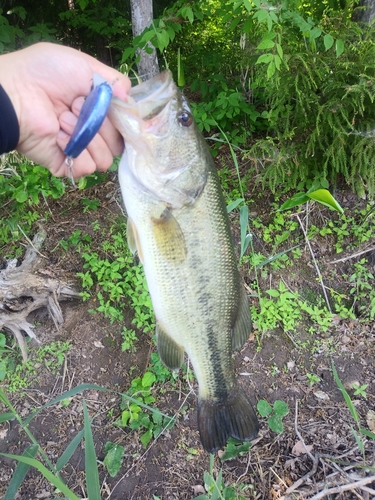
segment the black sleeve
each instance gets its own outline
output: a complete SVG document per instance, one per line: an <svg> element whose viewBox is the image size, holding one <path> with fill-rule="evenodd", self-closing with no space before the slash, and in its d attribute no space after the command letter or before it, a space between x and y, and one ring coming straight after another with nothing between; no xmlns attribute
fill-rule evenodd
<svg viewBox="0 0 375 500"><path fill-rule="evenodd" d="M10 99L5 91L0 84L0 154L6 153L11 151L16 148L19 140L19 126L17 117L14 109Z"/></svg>

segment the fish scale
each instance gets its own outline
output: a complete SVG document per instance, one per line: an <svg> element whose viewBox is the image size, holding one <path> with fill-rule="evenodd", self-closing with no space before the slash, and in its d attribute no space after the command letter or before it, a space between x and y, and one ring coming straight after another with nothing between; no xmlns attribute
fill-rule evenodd
<svg viewBox="0 0 375 500"><path fill-rule="evenodd" d="M113 98L109 116L124 137L126 146L119 168L119 180L128 216L128 240L132 251L137 251L143 263L156 318L158 351L163 362L171 369L178 369L182 363L184 350L191 360L199 384L198 426L203 447L211 453L224 446L229 436L244 440L254 439L258 431L258 422L253 408L236 380L232 357L233 349L241 347L249 336L251 323L248 300L237 268L227 212L214 162L206 144L191 117L187 102L173 82L169 71L134 88L128 104ZM147 115L142 116L142 109L147 109ZM178 120L183 111L184 121Z"/></svg>

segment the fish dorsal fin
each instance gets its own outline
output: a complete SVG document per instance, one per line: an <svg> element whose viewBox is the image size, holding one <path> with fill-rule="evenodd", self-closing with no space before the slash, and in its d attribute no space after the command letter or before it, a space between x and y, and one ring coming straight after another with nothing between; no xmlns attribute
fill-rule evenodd
<svg viewBox="0 0 375 500"><path fill-rule="evenodd" d="M242 347L249 337L251 331L252 325L249 304L245 289L241 282L240 287L240 298L238 311L236 321L232 330L232 349L236 350Z"/></svg>
<svg viewBox="0 0 375 500"><path fill-rule="evenodd" d="M160 204L157 210L154 210L151 217L152 225L152 229L157 248L162 256L171 264L178 264L184 261L186 257L186 248L184 235L178 222L168 207Z"/></svg>
<svg viewBox="0 0 375 500"><path fill-rule="evenodd" d="M128 218L127 227L127 239L128 245L133 255L137 252L140 259L143 265L143 254L139 239L139 237L137 229L132 219Z"/></svg>
<svg viewBox="0 0 375 500"><path fill-rule="evenodd" d="M184 348L176 343L169 335L167 335L157 322L156 329L157 346L159 355L163 363L171 370L178 370L181 366L183 362L184 352Z"/></svg>

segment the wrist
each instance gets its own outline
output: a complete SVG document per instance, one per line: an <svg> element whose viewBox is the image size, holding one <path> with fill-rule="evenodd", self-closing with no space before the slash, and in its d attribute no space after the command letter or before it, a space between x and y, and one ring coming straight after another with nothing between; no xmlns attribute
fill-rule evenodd
<svg viewBox="0 0 375 500"><path fill-rule="evenodd" d="M21 103L19 98L18 89L19 85L14 75L19 75L19 80L23 79L17 67L18 63L17 53L13 53L0 56L0 84L3 90L2 93L2 107L5 111L1 113L2 117L2 121L5 127L13 128L13 130L9 132L14 136L14 128L18 128L18 140L16 145L13 138L12 148L15 148L20 140L21 126Z"/></svg>

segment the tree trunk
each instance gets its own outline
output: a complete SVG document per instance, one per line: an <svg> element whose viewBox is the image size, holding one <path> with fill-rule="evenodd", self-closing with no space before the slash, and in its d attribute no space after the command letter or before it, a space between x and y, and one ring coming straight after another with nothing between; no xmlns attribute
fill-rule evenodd
<svg viewBox="0 0 375 500"><path fill-rule="evenodd" d="M368 24L374 19L375 15L375 0L359 0L357 7L361 7L355 9L352 17L353 21L363 24Z"/></svg>
<svg viewBox="0 0 375 500"><path fill-rule="evenodd" d="M153 20L153 11L152 0L130 0L133 37L140 35L146 28L150 26ZM149 54L143 50L137 50L137 55L140 56L140 60L138 64L138 73L142 81L148 80L159 73L159 67L156 50L150 43L148 47L152 49L152 53Z"/></svg>

